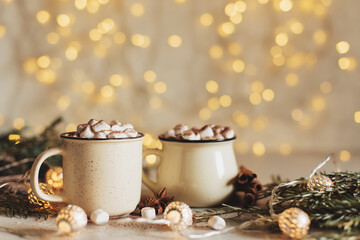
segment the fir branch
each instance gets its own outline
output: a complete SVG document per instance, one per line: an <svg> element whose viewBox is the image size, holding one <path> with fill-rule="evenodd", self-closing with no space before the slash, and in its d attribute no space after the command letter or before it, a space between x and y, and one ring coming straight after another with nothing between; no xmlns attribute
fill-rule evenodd
<svg viewBox="0 0 360 240"><path fill-rule="evenodd" d="M6 165L10 163L16 163L16 162L26 158L35 158L42 152L48 148L56 146L59 144L58 132L56 130L57 125L62 121L62 117L58 117L46 127L42 133L34 136L28 137L24 134L24 130L18 130L14 129L0 135L0 166ZM22 174L26 172L31 166L31 162L28 162L4 171L0 172L0 176L4 176L18 174ZM9 140L9 134L16 134L20 135L20 142L16 142Z"/></svg>
<svg viewBox="0 0 360 240"><path fill-rule="evenodd" d="M59 210L59 206L52 204L48 207L43 207L30 203L28 198L29 194L28 195L28 190L24 184L15 184L13 185L9 185L4 187L0 189L0 212L4 213L8 217L13 217L26 218L29 216L37 216L38 218L42 218L46 219L50 216L55 215Z"/></svg>
<svg viewBox="0 0 360 240"><path fill-rule="evenodd" d="M334 239L338 236L344 238L358 236L360 229L360 173L356 172L346 171L347 172L325 173L320 173L327 176L333 181L334 185L333 189L327 189L326 191L308 190L306 184L301 184L286 186L279 188L275 196L274 209L277 214L291 207L298 207L305 211L309 216L311 220L311 226L326 230L328 233L324 239ZM236 213L235 218L245 213L250 214L249 218L254 217L256 218L248 222L249 229L257 229L265 225L271 228L275 231L279 231L275 220L269 216L269 206L262 208L254 206L248 208L244 208L223 204L223 207L203 210L194 213L194 219L200 221L206 221L210 216L217 215ZM264 186L264 190L259 196L264 199L270 196L273 188L278 185L278 182ZM309 236L316 239L317 234ZM299 181L306 181L307 179L303 178Z"/></svg>

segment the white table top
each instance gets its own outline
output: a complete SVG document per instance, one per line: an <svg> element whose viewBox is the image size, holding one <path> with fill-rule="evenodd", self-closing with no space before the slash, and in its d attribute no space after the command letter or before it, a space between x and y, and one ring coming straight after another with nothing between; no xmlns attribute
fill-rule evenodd
<svg viewBox="0 0 360 240"><path fill-rule="evenodd" d="M109 240L116 239L187 239L187 237L176 232L172 232L168 226L143 223L122 223L120 219L113 219L106 225L102 226L98 226L92 223L88 223L86 227L70 236L66 237L56 235L56 224L54 218L49 218L48 220L32 218L25 219L9 218L4 216L0 216L0 239L5 240L34 239L49 239L53 240L58 239L68 239L85 240L89 239L96 240L105 239ZM246 233L236 229L229 232L212 236L211 239L247 239L251 240L260 239L277 239L281 236L279 234L257 233ZM198 223L183 232L183 234L203 234L212 231L205 223ZM229 228L238 224L230 220L229 220L226 228Z"/></svg>

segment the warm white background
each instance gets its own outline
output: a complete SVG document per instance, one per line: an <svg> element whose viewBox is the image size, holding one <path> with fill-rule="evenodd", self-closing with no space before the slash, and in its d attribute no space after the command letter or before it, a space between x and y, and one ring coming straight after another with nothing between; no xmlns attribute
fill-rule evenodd
<svg viewBox="0 0 360 240"><path fill-rule="evenodd" d="M359 67L348 71L339 69L338 60L342 57L352 57L358 63L360 54L360 14L360 2L355 0L332 1L308 0L296 0L291 10L286 13L277 9L281 1L270 1L264 5L254 0L247 0L242 22L234 25L236 31L225 37L218 35L218 27L230 18L224 14L225 5L233 1L198 0L177 2L172 0L154 1L110 1L95 13L76 9L73 1L62 0L52 1L9 1L0 0L0 25L7 30L0 37L0 130L4 131L10 128L16 118L23 118L26 124L38 131L58 115L64 115L66 123L60 131L65 131L66 125L84 122L91 118L110 120L114 119L133 123L138 130L155 136L178 123L201 126L207 122L233 126L238 136L237 147L240 161L256 169L265 176L276 173L292 177L306 174L329 153L347 150L352 158L342 166L356 170L359 166L359 124L354 121L354 113L360 110L360 96ZM31 59L35 60L44 55L62 62L61 68L53 69L57 80L52 84L45 84L38 81L36 76L38 69L31 73L24 72L24 64ZM274 90L275 97L272 102L263 101L258 105L250 104L251 84L259 80L265 87ZM271 48L276 45L275 38L278 32L286 32L290 40L282 49L286 62L281 66L274 66ZM73 21L65 30L71 29L71 34L60 36L57 44L49 44L46 39L47 33L63 31L55 19L60 14L69 14ZM211 117L205 121L198 116L202 108L206 113L209 98L219 98L225 94L231 96L232 102L230 106L211 111ZM110 33L104 34L102 40L96 42L89 39L89 31L106 18L112 18L116 26ZM101 96L101 88L109 83L109 77L113 74L121 74L125 80L120 87L114 87L114 95L108 99ZM81 46L76 59L69 62L64 53L72 41L77 41ZM150 44L145 49L134 45L131 39L134 34L143 34L149 36ZM291 19L303 23L304 29L301 34L293 34L288 26ZM247 116L248 123L239 127L232 117L236 110ZM245 71L236 74L230 65L236 58L245 62ZM206 91L205 85L208 80L215 80L219 85L219 90L215 95ZM50 20L44 24L37 22L36 15L41 9L50 12ZM182 38L182 45L176 48L168 46L168 37L175 34ZM341 41L348 41L351 50L344 54L338 54L336 44ZM215 45L221 46L223 53L219 59L209 57L209 49ZM288 86L285 80L288 72L300 76L297 86ZM156 83L149 83L144 80L143 73L150 69L157 73ZM210 13L214 20L210 26L201 25L199 19L203 13ZM144 13L138 17L132 15L131 8L135 2L144 6ZM264 155L256 156L252 149L256 141L262 143L266 150ZM127 38L123 44L113 43L114 32L123 32ZM167 89L163 95L153 90L157 81L165 82ZM241 44L242 50L240 54L233 54L227 50L231 43ZM321 43L314 42L314 34L318 31L323 31L327 38ZM91 81L94 85L93 93L85 93L82 89L83 83ZM285 143L291 146L291 154L284 156L279 151L280 146ZM292 118L293 109L300 109L304 116L299 122ZM59 110L59 100L63 96L71 102L64 110ZM293 68L288 64L296 53L300 55L299 65ZM325 80L333 86L329 93L322 92L320 86ZM320 99L324 106L318 111L314 107L314 99ZM94 54L95 49L106 53L100 57Z"/></svg>

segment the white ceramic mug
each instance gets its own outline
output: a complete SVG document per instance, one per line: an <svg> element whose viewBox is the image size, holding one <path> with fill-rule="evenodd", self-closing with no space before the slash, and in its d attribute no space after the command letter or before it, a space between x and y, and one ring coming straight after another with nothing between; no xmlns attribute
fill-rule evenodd
<svg viewBox="0 0 360 240"><path fill-rule="evenodd" d="M153 190L158 191L163 187L167 188L169 196L174 196L176 200L183 201L193 207L205 207L214 206L222 203L229 198L233 190L233 182L238 172L238 168L233 148L233 143L235 138L221 141L193 141L171 140L159 138L163 146L163 150L145 150L144 157L150 154L154 154L160 156L160 162L157 171L157 181L155 182L148 178L145 172L143 172L143 181L146 186Z"/></svg>
<svg viewBox="0 0 360 240"><path fill-rule="evenodd" d="M100 208L107 212L112 216L130 213L135 209L140 199L141 191L142 149L142 144L143 134L139 134L139 137L126 139L85 139L69 137L61 134L62 145L45 151L36 158L31 170L31 187L38 198L52 202L65 202L76 205L81 206L89 216L95 210ZM48 195L42 192L39 187L38 175L41 164L48 158L55 155L63 155L63 191L61 195Z"/></svg>

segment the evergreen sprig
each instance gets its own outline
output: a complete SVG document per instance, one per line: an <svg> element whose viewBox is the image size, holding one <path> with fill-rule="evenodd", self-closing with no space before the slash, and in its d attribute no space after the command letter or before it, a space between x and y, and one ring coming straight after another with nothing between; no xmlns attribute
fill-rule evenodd
<svg viewBox="0 0 360 240"><path fill-rule="evenodd" d="M18 130L14 129L0 135L0 166L13 166L0 172L0 176L10 176L19 175L23 174L29 170L34 159L42 152L48 148L59 145L59 134L55 127L62 121L62 117L58 117L45 128L39 135L29 136L26 135L26 129ZM28 188L23 183L14 184L0 188L0 211L10 217L21 217L34 216L46 218L51 215L57 212L56 205L52 204L47 208L32 204L28 199ZM9 140L9 134L16 134L20 135L20 142ZM30 159L25 164L21 162L26 159ZM2 180L3 184L6 180ZM2 177L2 179L7 177Z"/></svg>
<svg viewBox="0 0 360 240"><path fill-rule="evenodd" d="M31 203L28 198L29 196L28 192L28 188L22 182L17 184L3 187L0 191L0 212L5 214L6 216L11 217L27 218L29 216L33 216L46 219L50 216L56 214L59 210L60 205L52 204L46 205L45 207Z"/></svg>
<svg viewBox="0 0 360 240"><path fill-rule="evenodd" d="M30 136L26 136L26 128L23 130L19 130L13 129L7 132L0 135L0 166L7 165L7 164L16 162L26 158L35 158L42 152L48 148L56 146L59 144L59 134L56 128L58 124L62 121L62 117L58 117L52 122L38 135ZM0 176L5 176L19 174L24 174L31 166L31 162L26 164L22 164L16 167L5 170L0 172ZM9 140L9 134L18 134L21 138L19 142Z"/></svg>
<svg viewBox="0 0 360 240"><path fill-rule="evenodd" d="M348 172L328 173L329 174L323 173L322 174L329 177L333 182L335 186L331 189L326 189L325 191L309 190L307 189L306 184L299 184L292 186L288 186L280 188L275 196L276 200L274 204L274 210L279 213L290 207L297 207L302 209L309 215L312 222L312 226L317 226L321 228L337 228L350 232L352 228L359 228L360 220L360 195L359 191L360 173L347 171Z"/></svg>
<svg viewBox="0 0 360 240"><path fill-rule="evenodd" d="M334 184L333 189L326 189L325 191L311 190L307 189L306 183L303 183L279 188L275 195L274 209L277 214L291 207L298 207L307 213L311 220L311 226L326 231L326 235L324 232L318 236L324 239L349 238L360 235L360 172L345 171L347 172L320 173L330 178ZM211 216L225 214L238 213L234 217L244 214L249 214L255 219L250 221L251 229L262 228L266 226L270 229L279 230L276 219L272 218L269 213L269 206L261 207L253 206L255 207L244 208L223 204L223 207L206 210L200 210L194 213L196 221L204 221ZM272 189L279 184L279 180L277 182L266 185L259 198L264 199L269 199ZM317 238L317 234L308 236L311 238ZM298 180L305 182L307 179L303 178Z"/></svg>

